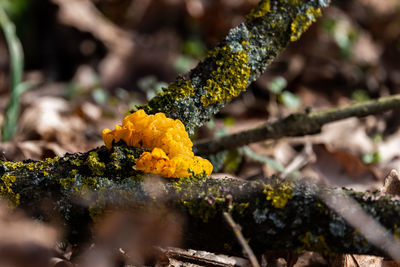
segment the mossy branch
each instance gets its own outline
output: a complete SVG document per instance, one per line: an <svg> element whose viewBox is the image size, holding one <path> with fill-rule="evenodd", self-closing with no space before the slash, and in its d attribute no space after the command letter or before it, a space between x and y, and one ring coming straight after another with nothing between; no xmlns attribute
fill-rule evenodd
<svg viewBox="0 0 400 267"><path fill-rule="evenodd" d="M260 253L266 250L313 250L324 254L339 253L350 253L384 255L383 251L369 243L358 231L349 226L341 216L336 213L321 200L320 195L347 198L352 197L366 212L380 223L388 233L398 237L400 222L400 201L387 196L379 196L369 193L361 193L348 190L321 189L314 185L283 181L274 178L263 181L250 181L200 177L160 180L152 184L152 190L146 191L145 180L143 174L134 170L131 165L142 151L118 143L110 152L104 147L82 154L68 155L64 157L38 162L29 161L21 162L0 162L1 193L10 201L10 205L17 205L36 217L46 220L57 215L62 216L68 228L72 242L86 238L90 232L87 227L109 208L143 208L150 206L178 211L186 218L187 225L182 230L186 247L202 249L230 254L240 253L241 249L230 227L223 218L224 212L229 212L234 220L241 225L243 234L255 252ZM352 214L357 209L346 205L347 214ZM43 200L47 203L43 209Z"/></svg>
<svg viewBox="0 0 400 267"><path fill-rule="evenodd" d="M148 113L164 112L168 117L181 120L189 133L193 133L194 128L201 125L219 111L227 101L245 91L248 85L259 77L265 70L268 64L291 42L297 40L300 36L321 14L321 8L329 5L329 0L304 0L300 1L262 0L258 6L248 15L246 21L230 31L222 43L208 53L207 57L192 70L172 83L146 105L140 106Z"/></svg>
<svg viewBox="0 0 400 267"><path fill-rule="evenodd" d="M301 136L319 133L323 125L336 121L351 117L361 117L395 109L400 107L400 95L391 95L393 96L383 97L378 99L355 104L344 107L334 108L323 111L297 113L292 114L285 118L271 123L267 123L256 128L212 139L198 141L194 146L194 152L200 155L213 154L222 151L269 139L276 139L289 136Z"/></svg>

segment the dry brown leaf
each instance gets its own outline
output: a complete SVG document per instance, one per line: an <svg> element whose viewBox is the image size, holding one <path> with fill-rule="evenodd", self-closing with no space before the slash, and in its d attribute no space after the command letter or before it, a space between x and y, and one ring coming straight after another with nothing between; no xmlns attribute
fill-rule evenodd
<svg viewBox="0 0 400 267"><path fill-rule="evenodd" d="M363 178L371 174L377 179L379 178L375 176L375 172L373 171L371 167L363 163L359 157L353 155L346 152L340 151L334 151L336 152L331 152L334 159L337 162L342 166L343 166L345 173L349 176L356 178Z"/></svg>
<svg viewBox="0 0 400 267"><path fill-rule="evenodd" d="M400 196L400 178L398 172L395 170L391 170L389 174L385 179L383 188L381 190L382 193L385 193Z"/></svg>
<svg viewBox="0 0 400 267"><path fill-rule="evenodd" d="M105 18L95 6L94 4L89 1L81 0L51 0L54 4L58 5L60 9L58 14L61 21L67 25L71 25L84 32L89 32L104 43L108 48L114 52L126 55L132 52L134 46L129 33L120 28Z"/></svg>
<svg viewBox="0 0 400 267"><path fill-rule="evenodd" d="M396 261L388 260L383 260L382 265L382 267L400 267L400 262Z"/></svg>
<svg viewBox="0 0 400 267"><path fill-rule="evenodd" d="M345 254L343 255L337 255L332 261L330 265L332 267L383 267L383 259L384 258L380 257L365 255L361 255Z"/></svg>
<svg viewBox="0 0 400 267"><path fill-rule="evenodd" d="M376 187L378 178L377 171L373 168L362 163L358 157L343 151L332 151L328 149L323 145L315 145L313 148L316 154L317 159L315 163L311 164L311 167L316 171L325 179L325 183L329 186L338 187L347 187L359 190L371 189L371 187Z"/></svg>
<svg viewBox="0 0 400 267"><path fill-rule="evenodd" d="M3 160L14 161L20 161L28 159L37 160L41 160L45 158L51 158L55 156L62 156L68 152L72 153L77 152L81 152L81 150L73 144L61 146L58 143L39 140L37 141L15 141L0 143L0 156Z"/></svg>
<svg viewBox="0 0 400 267"><path fill-rule="evenodd" d="M251 266L249 261L242 258L224 255L218 255L210 252L188 249L173 248L160 248L159 249L166 259L168 263L165 265L170 267L175 266L204 266L227 267L247 267Z"/></svg>
<svg viewBox="0 0 400 267"><path fill-rule="evenodd" d="M358 0L361 4L369 8L373 11L378 15L387 15L392 13L396 11L396 10L400 5L399 1L397 0L384 0L386 1L378 0Z"/></svg>
<svg viewBox="0 0 400 267"><path fill-rule="evenodd" d="M78 113L87 121L95 123L96 122L100 120L102 115L102 111L100 107L90 102L86 101L85 100L78 108Z"/></svg>
<svg viewBox="0 0 400 267"><path fill-rule="evenodd" d="M43 97L34 100L25 110L22 115L19 123L20 127L19 129L20 137L26 140L38 139L50 141L56 141L61 144L69 144L83 138L82 133L86 126L84 122L77 116L73 116L68 102L64 99L53 97Z"/></svg>
<svg viewBox="0 0 400 267"><path fill-rule="evenodd" d="M301 137L286 138L290 144L295 145L309 143L317 145L324 144L331 151L344 151L357 156L361 156L365 154L374 152L377 147L376 145L367 134L367 126L358 118L351 118L327 124L323 126L320 134ZM371 116L372 121L371 125L378 121Z"/></svg>
<svg viewBox="0 0 400 267"><path fill-rule="evenodd" d="M361 65L364 64L374 65L378 65L380 57L382 52L382 48L377 44L375 43L370 34L365 31L360 31L358 37L353 46L353 49L351 54L352 58L356 63Z"/></svg>
<svg viewBox="0 0 400 267"><path fill-rule="evenodd" d="M366 129L364 124L357 118L350 118L325 125L323 128L322 134L315 138L321 143L328 145L331 151L346 151L354 155L361 155L372 152L374 150L374 146L373 142L370 137L366 133Z"/></svg>
<svg viewBox="0 0 400 267"><path fill-rule="evenodd" d="M327 265L327 263L325 259L318 253L305 251L299 255L299 257L294 267L299 267L318 266L323 266Z"/></svg>
<svg viewBox="0 0 400 267"><path fill-rule="evenodd" d="M23 214L18 211L11 212L4 203L0 203L0 266L31 267L47 266L53 254L53 248L58 238L58 233L54 228L34 220L26 218Z"/></svg>
<svg viewBox="0 0 400 267"><path fill-rule="evenodd" d="M54 257L52 258L51 258L49 263L49 267L73 267L74 265L70 262L66 260L60 258Z"/></svg>
<svg viewBox="0 0 400 267"><path fill-rule="evenodd" d="M388 162L396 158L400 158L400 131L398 131L393 134L392 135L387 137L384 141L377 144L378 150L381 156L382 162Z"/></svg>
<svg viewBox="0 0 400 267"><path fill-rule="evenodd" d="M12 142L6 142L0 143L0 159L6 161L16 161L25 159L24 153L21 150L17 145L17 142Z"/></svg>
<svg viewBox="0 0 400 267"><path fill-rule="evenodd" d="M79 262L85 266L98 266L97 264L111 263L115 261L119 256L115 254L115 248L120 248L124 251L123 256L127 262L137 266L141 266L156 256L153 246L159 246L163 247L180 245L183 220L180 215L170 210L161 209L159 205L158 207L148 207L144 210L133 209L126 211L110 211L104 213L104 217L97 221L94 231L95 241L95 245L88 249L76 258L71 261L75 262ZM113 265L101 265L104 266L115 266Z"/></svg>
<svg viewBox="0 0 400 267"><path fill-rule="evenodd" d="M351 267L355 265L355 261L360 267L381 267L383 263L383 258L381 257L365 255L352 255L351 257L348 255L347 254L348 261L348 265L345 266ZM351 259L350 261L349 256Z"/></svg>

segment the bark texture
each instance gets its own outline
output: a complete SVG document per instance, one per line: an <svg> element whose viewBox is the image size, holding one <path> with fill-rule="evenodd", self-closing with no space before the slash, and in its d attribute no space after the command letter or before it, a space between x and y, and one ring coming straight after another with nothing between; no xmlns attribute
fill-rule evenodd
<svg viewBox="0 0 400 267"><path fill-rule="evenodd" d="M205 59L186 75L180 77L166 88L146 105L140 107L148 113L164 112L170 118L179 119L184 123L188 132L193 133L194 128L200 126L207 121L223 107L227 101L245 91L248 85L259 77L265 70L268 64L291 42L297 40L300 36L322 13L321 9L329 4L329 0L284 0L262 0L258 6L248 15L246 21L230 31L226 37L214 50L210 51Z"/></svg>
<svg viewBox="0 0 400 267"><path fill-rule="evenodd" d="M179 212L187 218L186 227L182 229L185 243L187 247L238 255L241 250L231 228L223 218L223 212L230 212L235 222L242 226L244 235L249 241L250 246L258 253L268 250L313 250L324 254L339 253L350 253L384 255L382 251L372 245L321 200L320 195L331 195L334 203L336 197L354 198L365 211L385 227L387 233L399 238L400 212L400 202L389 195L385 196L369 193L363 193L346 190L322 189L317 186L272 178L264 181L249 181L200 177L162 180L152 185L153 190L147 190L144 184L143 173L133 170L132 164L143 151L118 143L110 152L104 147L82 154L62 157L39 162L28 161L11 163L7 162L0 163L1 189L11 205L17 205L39 218L46 220L56 215L61 215L69 229L71 240L85 239L90 232L87 227L109 208L142 209L147 206L160 207ZM351 214L354 207L341 207ZM44 210L43 200L52 204Z"/></svg>

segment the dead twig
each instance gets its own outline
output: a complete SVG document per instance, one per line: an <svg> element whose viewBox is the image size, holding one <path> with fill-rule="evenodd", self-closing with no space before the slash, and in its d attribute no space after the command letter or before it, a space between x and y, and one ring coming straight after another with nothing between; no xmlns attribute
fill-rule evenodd
<svg viewBox="0 0 400 267"><path fill-rule="evenodd" d="M129 33L120 28L104 17L91 1L81 0L51 0L60 7L59 16L60 19L64 24L72 26L80 30L80 31L89 32L104 43L111 51L118 54L127 56L127 55L131 54L134 48L134 44Z"/></svg>
<svg viewBox="0 0 400 267"><path fill-rule="evenodd" d="M246 241L241 231L241 229L239 225L237 225L231 216L228 212L224 212L223 215L228 224L230 225L237 239L244 250L248 256L251 263L253 267L260 267L260 265L254 253Z"/></svg>
<svg viewBox="0 0 400 267"><path fill-rule="evenodd" d="M217 138L197 141L194 147L195 153L200 155L211 154L226 150L269 139L276 139L289 136L301 136L319 133L323 125L336 121L351 117L361 117L395 109L400 107L400 94L384 97L373 100L355 104L344 107L334 108L322 111L297 113L291 115L283 119L271 123L267 123L259 127L237 133L224 136Z"/></svg>

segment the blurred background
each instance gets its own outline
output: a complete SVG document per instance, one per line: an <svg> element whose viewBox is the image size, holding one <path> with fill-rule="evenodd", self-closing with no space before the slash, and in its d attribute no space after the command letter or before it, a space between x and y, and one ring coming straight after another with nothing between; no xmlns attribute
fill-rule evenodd
<svg viewBox="0 0 400 267"><path fill-rule="evenodd" d="M0 5L9 19L8 24L14 24L16 34L22 45L24 59L10 69L13 59L7 34L0 34L0 120L2 132L0 147L3 158L8 160L41 159L70 152L86 151L102 144L101 131L104 127L112 128L136 105L145 103L178 75L189 70L234 27L242 22L246 13L257 4L256 0L2 0ZM400 4L398 0L337 0L323 12L323 16L296 42L291 44L269 67L267 72L249 87L246 93L234 100L205 126L198 130L193 139L217 136L250 128L304 109L320 109L343 105L400 92ZM362 190L378 187L386 173L399 165L400 134L398 130L400 110L361 119L350 119L327 125L321 134L307 137L267 141L211 156L216 172L247 179L255 179L276 174L285 176L302 177L333 186L347 186ZM18 66L24 70L17 85L11 81Z"/></svg>

